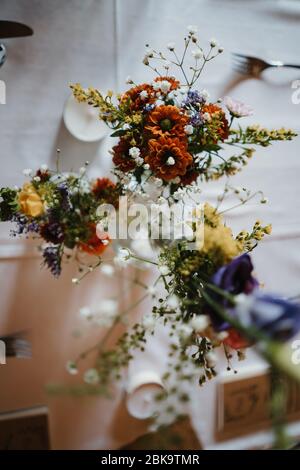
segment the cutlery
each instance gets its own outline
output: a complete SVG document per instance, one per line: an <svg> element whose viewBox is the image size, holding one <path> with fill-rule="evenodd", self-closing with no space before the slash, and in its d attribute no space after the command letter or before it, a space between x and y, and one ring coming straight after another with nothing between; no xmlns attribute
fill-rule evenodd
<svg viewBox="0 0 300 470"><path fill-rule="evenodd" d="M0 20L0 38L2 39L22 37L29 36L33 35L33 30L29 27L21 23L10 21ZM6 59L6 49L4 45L0 43L0 67L3 65Z"/></svg>
<svg viewBox="0 0 300 470"><path fill-rule="evenodd" d="M29 27L21 23L10 21L1 21L0 19L0 38L3 39L20 37L29 36L33 35L33 30Z"/></svg>
<svg viewBox="0 0 300 470"><path fill-rule="evenodd" d="M30 358L32 357L31 346L30 342L22 336L22 334L19 333L11 335L0 337L0 341L3 341L5 344L5 351L6 357Z"/></svg>
<svg viewBox="0 0 300 470"><path fill-rule="evenodd" d="M256 57L246 55L237 53L233 53L233 67L235 71L241 74L250 76L259 77L261 73L265 70L269 68L283 68L281 67L300 69L300 65L292 64L288 64L281 61L270 61L268 62Z"/></svg>
<svg viewBox="0 0 300 470"><path fill-rule="evenodd" d="M0 43L0 67L2 66L5 61L6 57L6 49L4 45Z"/></svg>

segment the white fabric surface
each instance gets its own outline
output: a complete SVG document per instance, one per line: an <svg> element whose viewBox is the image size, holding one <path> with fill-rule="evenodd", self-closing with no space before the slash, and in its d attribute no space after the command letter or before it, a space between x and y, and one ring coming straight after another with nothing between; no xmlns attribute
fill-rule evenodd
<svg viewBox="0 0 300 470"><path fill-rule="evenodd" d="M298 61L297 46L300 38L299 17L278 11L275 1L251 0L169 0L162 2L155 0L69 0L62 2L55 0L1 0L1 18L23 21L33 27L35 34L32 38L8 40L8 60L0 71L0 79L7 83L7 105L0 105L1 153L0 185L20 184L22 180L21 169L55 161L55 148L61 148L64 168L81 166L82 161L90 160L92 174L108 173L110 161L106 151L110 144L109 138L100 145L80 143L70 136L64 128L61 119L64 102L68 95L68 83L76 81L106 89L117 87L124 90L125 76L130 75L138 82L151 77L141 62L146 41L158 49L173 40L178 44L188 24L197 24L203 42L215 35L226 49L225 53L211 64L198 87L208 89L214 99L229 93L253 106L256 113L249 121L276 127L286 126L299 130L299 106L292 104L290 82L275 84L271 75L268 80L251 80L238 82L231 71L229 51L236 51L288 61ZM33 257L33 252L26 242L8 241L6 228L0 227L1 307L0 328L6 332L32 326L35 358L30 362L12 362L0 368L1 391L0 411L45 402L49 404L53 448L117 448L142 431L143 425L126 414L121 394L113 401L92 397L85 399L49 399L43 392L43 383L68 380L63 365L81 345L71 337L78 308L84 304L100 301L103 295L115 294L119 286L105 280L98 274L74 290L69 281L74 268L68 267L60 281L52 280L47 272L39 270L40 261ZM298 137L293 143L275 144L271 149L260 149L242 174L234 178L233 185L263 190L271 203L265 206L253 203L231 214L227 220L238 229L247 228L258 218L274 224L274 234L256 250L254 256L257 273L268 289L291 295L299 292L300 253L299 248L300 224L299 174L300 166L299 156L300 142ZM202 390L196 390L192 405L193 421L205 445L213 445L214 399L215 383ZM139 363L156 363L157 352L165 353L163 338L154 339L143 358L136 358ZM213 200L221 186L220 182L207 188L207 197ZM251 362L251 358L240 366L245 367Z"/></svg>

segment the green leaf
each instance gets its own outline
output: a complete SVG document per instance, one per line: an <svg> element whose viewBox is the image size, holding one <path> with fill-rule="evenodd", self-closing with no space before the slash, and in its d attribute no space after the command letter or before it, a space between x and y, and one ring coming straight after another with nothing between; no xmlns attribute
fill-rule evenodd
<svg viewBox="0 0 300 470"><path fill-rule="evenodd" d="M111 137L118 137L122 136L126 134L126 130L120 129L116 131L111 134Z"/></svg>

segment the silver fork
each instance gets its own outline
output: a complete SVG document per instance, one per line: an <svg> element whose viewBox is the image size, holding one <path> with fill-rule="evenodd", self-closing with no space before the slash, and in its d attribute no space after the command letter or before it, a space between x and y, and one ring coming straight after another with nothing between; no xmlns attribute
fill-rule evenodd
<svg viewBox="0 0 300 470"><path fill-rule="evenodd" d="M270 61L268 62L253 56L249 56L237 53L233 53L233 67L235 71L239 73L244 75L248 75L256 77L259 77L261 73L265 70L269 68L283 68L281 67L300 69L300 65L292 64L288 64L281 61Z"/></svg>

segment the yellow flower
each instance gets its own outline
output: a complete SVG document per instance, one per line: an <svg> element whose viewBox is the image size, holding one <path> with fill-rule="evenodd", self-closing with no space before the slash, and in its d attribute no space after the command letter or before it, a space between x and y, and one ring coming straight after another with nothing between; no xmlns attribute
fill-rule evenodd
<svg viewBox="0 0 300 470"><path fill-rule="evenodd" d="M264 232L268 235L270 235L272 232L272 225L270 224L264 227Z"/></svg>
<svg viewBox="0 0 300 470"><path fill-rule="evenodd" d="M21 211L25 214L32 217L38 217L44 213L44 206L40 196L37 192L34 187L31 183L25 183L22 189L19 194L19 202Z"/></svg>
<svg viewBox="0 0 300 470"><path fill-rule="evenodd" d="M234 239L231 229L224 225L222 216L209 204L205 202L204 209L204 242L201 251L210 255L214 259L216 263L221 265L229 263L232 259L240 254L243 250L243 245L240 240Z"/></svg>
<svg viewBox="0 0 300 470"><path fill-rule="evenodd" d="M228 263L234 258L240 254L242 250L242 244L238 241L233 238L232 232L230 228L222 225L216 227L212 227L205 224L204 231L204 243L203 250L205 253L209 253L222 259L224 264Z"/></svg>

